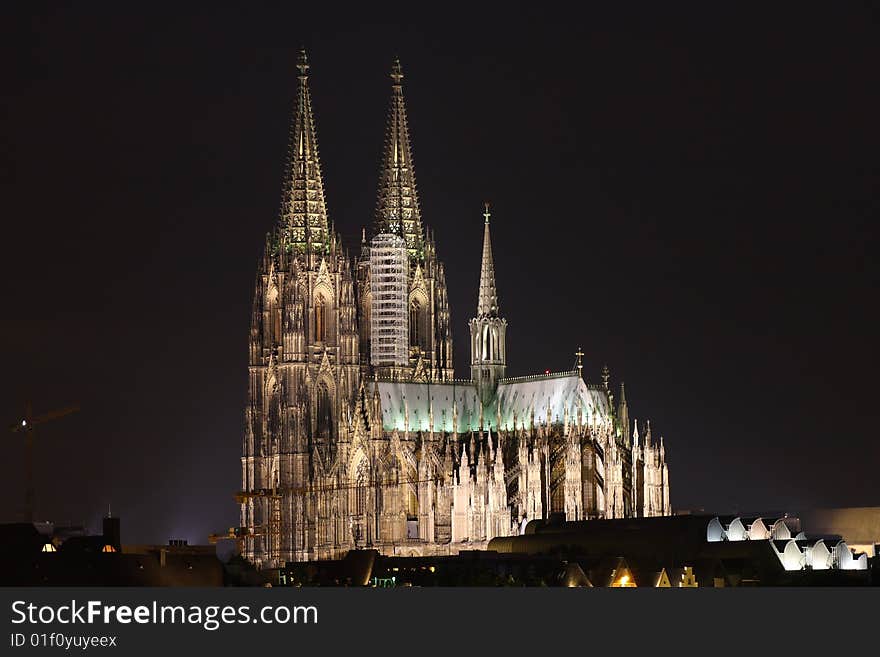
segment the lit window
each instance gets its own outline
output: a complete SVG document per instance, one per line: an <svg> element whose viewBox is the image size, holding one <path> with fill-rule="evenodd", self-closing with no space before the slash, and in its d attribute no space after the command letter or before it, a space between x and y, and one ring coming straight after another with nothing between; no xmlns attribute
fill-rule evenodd
<svg viewBox="0 0 880 657"><path fill-rule="evenodd" d="M57 551L57 550L54 544L50 543L45 543L42 547L41 551L44 552L51 552L53 553Z"/></svg>
<svg viewBox="0 0 880 657"><path fill-rule="evenodd" d="M116 552L116 551L115 547L109 544L105 544L102 549L102 553L112 553Z"/></svg>

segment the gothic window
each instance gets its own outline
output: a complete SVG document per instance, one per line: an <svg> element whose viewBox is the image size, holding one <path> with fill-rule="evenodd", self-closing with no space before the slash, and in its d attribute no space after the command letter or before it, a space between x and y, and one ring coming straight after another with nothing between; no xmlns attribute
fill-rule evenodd
<svg viewBox="0 0 880 657"><path fill-rule="evenodd" d="M363 515L366 513L367 501L367 495L369 480L368 462L363 458L358 465L356 474L355 489L356 493L355 508L355 515Z"/></svg>
<svg viewBox="0 0 880 657"><path fill-rule="evenodd" d="M371 307L372 301L371 296L368 295L365 299L363 306L363 326L365 329L364 335L369 337L370 333L371 321Z"/></svg>
<svg viewBox="0 0 880 657"><path fill-rule="evenodd" d="M281 311L276 307L272 307L273 325L273 342L280 342L282 333L281 328Z"/></svg>
<svg viewBox="0 0 880 657"><path fill-rule="evenodd" d="M316 300L315 309L315 342L324 342L326 339L326 304L322 296L318 296Z"/></svg>
<svg viewBox="0 0 880 657"><path fill-rule="evenodd" d="M317 394L317 411L316 434L319 443L328 444L333 438L333 419L332 402L330 392L326 384L322 382L318 385Z"/></svg>
<svg viewBox="0 0 880 657"><path fill-rule="evenodd" d="M412 520L418 518L418 500L416 495L412 491L408 491L407 498L407 515L408 519Z"/></svg>
<svg viewBox="0 0 880 657"><path fill-rule="evenodd" d="M427 305L423 298L419 297L413 299L410 305L409 327L410 335L410 345L419 347L426 352L429 344L428 336L429 334L427 316Z"/></svg>
<svg viewBox="0 0 880 657"><path fill-rule="evenodd" d="M411 304L410 309L409 327L410 331L410 344L415 346L421 344L420 315L421 305L417 299L414 299Z"/></svg>
<svg viewBox="0 0 880 657"><path fill-rule="evenodd" d="M493 348L492 332L489 326L485 324L482 331L482 359L485 361L490 361L494 359Z"/></svg>

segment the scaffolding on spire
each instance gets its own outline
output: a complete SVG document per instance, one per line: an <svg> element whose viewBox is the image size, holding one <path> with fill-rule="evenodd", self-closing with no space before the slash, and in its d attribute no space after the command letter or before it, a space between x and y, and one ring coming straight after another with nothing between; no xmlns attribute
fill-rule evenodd
<svg viewBox="0 0 880 657"><path fill-rule="evenodd" d="M371 363L374 367L389 366L407 366L409 361L409 347L408 260L406 243L402 237L387 233L383 233L373 238L370 245L370 271L372 295L371 300L370 323Z"/></svg>

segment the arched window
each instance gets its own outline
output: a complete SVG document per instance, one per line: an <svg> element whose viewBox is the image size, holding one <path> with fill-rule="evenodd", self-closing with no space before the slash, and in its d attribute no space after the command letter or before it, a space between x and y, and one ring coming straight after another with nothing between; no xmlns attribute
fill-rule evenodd
<svg viewBox="0 0 880 657"><path fill-rule="evenodd" d="M322 382L318 385L317 398L316 433L319 442L326 444L330 442L334 437L334 433L333 429L334 425L333 418L332 402L330 392L326 384Z"/></svg>
<svg viewBox="0 0 880 657"><path fill-rule="evenodd" d="M316 300L315 309L315 342L324 342L326 339L326 304L322 296L318 296Z"/></svg>
<svg viewBox="0 0 880 657"><path fill-rule="evenodd" d="M372 301L371 296L368 295L365 300L363 304L363 313L362 311L363 320L362 325L365 330L364 335L368 338L370 334L371 330L371 309Z"/></svg>
<svg viewBox="0 0 880 657"><path fill-rule="evenodd" d="M409 325L410 345L419 347L422 351L427 353L431 347L431 332L429 320L429 306L427 301L423 295L420 294L412 298L410 305Z"/></svg>
<svg viewBox="0 0 880 657"><path fill-rule="evenodd" d="M494 360L492 333L488 325L484 325L482 333L482 359L486 361L490 361Z"/></svg>
<svg viewBox="0 0 880 657"><path fill-rule="evenodd" d="M421 346L421 305L418 299L413 299L410 308L409 326L410 336L410 345L417 346Z"/></svg>
<svg viewBox="0 0 880 657"><path fill-rule="evenodd" d="M273 305L271 309L272 323L272 342L276 343L281 341L282 333L281 327L282 319L280 310L277 306Z"/></svg>
<svg viewBox="0 0 880 657"><path fill-rule="evenodd" d="M355 515L363 515L366 513L367 501L367 494L369 482L369 467L366 459L362 459L358 465L356 473L355 489L356 491L355 510Z"/></svg>

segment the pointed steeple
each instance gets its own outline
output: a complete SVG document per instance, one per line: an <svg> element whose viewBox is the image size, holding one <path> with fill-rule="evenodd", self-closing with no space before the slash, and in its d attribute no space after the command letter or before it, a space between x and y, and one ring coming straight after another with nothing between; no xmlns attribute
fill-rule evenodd
<svg viewBox="0 0 880 657"><path fill-rule="evenodd" d="M492 252L490 230L490 218L489 203L484 203L484 233L480 282L477 314L478 318L499 317L499 309L497 292L495 280L494 262Z"/></svg>
<svg viewBox="0 0 880 657"><path fill-rule="evenodd" d="M629 444L631 439L629 420L628 409L625 393L625 386L623 382L620 383L620 397L617 409L617 416L618 424L622 439L627 444Z"/></svg>
<svg viewBox="0 0 880 657"><path fill-rule="evenodd" d="M298 85L297 98L290 132L288 157L283 184L282 202L280 222L282 232L288 244L298 251L312 250L323 252L329 243L330 229L327 215L308 80L309 65L306 53L302 48L297 64L298 74Z"/></svg>
<svg viewBox="0 0 880 657"><path fill-rule="evenodd" d="M471 338L471 376L478 389L481 402L485 405L489 404L497 391L498 381L504 377L506 369L506 320L500 317L489 224L490 214L487 202L484 213L484 237L477 314L469 323Z"/></svg>
<svg viewBox="0 0 880 657"><path fill-rule="evenodd" d="M392 93L386 128L384 151L381 168L374 230L376 234L391 233L404 237L411 257L415 258L423 253L423 234L406 112L402 88L403 74L399 59L395 59L390 76L392 80Z"/></svg>

